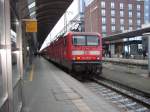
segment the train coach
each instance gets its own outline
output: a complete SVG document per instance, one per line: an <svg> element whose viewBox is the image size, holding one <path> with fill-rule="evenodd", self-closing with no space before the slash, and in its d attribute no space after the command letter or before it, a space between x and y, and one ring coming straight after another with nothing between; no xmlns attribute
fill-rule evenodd
<svg viewBox="0 0 150 112"><path fill-rule="evenodd" d="M64 35L57 38L57 39L50 43L50 45L45 49L47 53L46 52L47 56L46 57L50 60L68 69L68 71L78 72L82 73L84 77L92 77L96 75L98 75L102 73L102 39L101 35L97 33L81 32L69 32Z"/></svg>

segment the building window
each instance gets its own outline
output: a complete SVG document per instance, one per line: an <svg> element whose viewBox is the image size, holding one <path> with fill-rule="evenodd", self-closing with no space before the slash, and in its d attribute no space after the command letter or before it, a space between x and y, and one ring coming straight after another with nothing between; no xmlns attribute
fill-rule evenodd
<svg viewBox="0 0 150 112"><path fill-rule="evenodd" d="M111 26L111 29L113 33L115 30L115 26Z"/></svg>
<svg viewBox="0 0 150 112"><path fill-rule="evenodd" d="M105 8L105 1L101 1L101 8Z"/></svg>
<svg viewBox="0 0 150 112"><path fill-rule="evenodd" d="M132 18L132 13L133 12L129 11L129 18Z"/></svg>
<svg viewBox="0 0 150 112"><path fill-rule="evenodd" d="M104 17L102 17L102 24L106 24L106 18Z"/></svg>
<svg viewBox="0 0 150 112"><path fill-rule="evenodd" d="M105 37L107 36L106 33L102 33L102 36Z"/></svg>
<svg viewBox="0 0 150 112"><path fill-rule="evenodd" d="M124 4L122 3L120 3L120 9L124 9Z"/></svg>
<svg viewBox="0 0 150 112"><path fill-rule="evenodd" d="M129 19L129 26L133 25L132 24L132 19Z"/></svg>
<svg viewBox="0 0 150 112"><path fill-rule="evenodd" d="M113 16L114 18L115 14L115 10L111 10L111 16Z"/></svg>
<svg viewBox="0 0 150 112"><path fill-rule="evenodd" d="M132 4L128 4L128 10L132 10Z"/></svg>
<svg viewBox="0 0 150 112"><path fill-rule="evenodd" d="M137 10L140 11L141 7L138 3L137 8Z"/></svg>
<svg viewBox="0 0 150 112"><path fill-rule="evenodd" d="M122 11L120 11L120 17L124 17L124 12Z"/></svg>
<svg viewBox="0 0 150 112"><path fill-rule="evenodd" d="M114 9L115 7L115 6L114 2L111 2L111 9Z"/></svg>
<svg viewBox="0 0 150 112"><path fill-rule="evenodd" d="M111 18L111 24L115 24L115 18Z"/></svg>
<svg viewBox="0 0 150 112"><path fill-rule="evenodd" d="M141 17L141 13L139 12L137 12L137 18L140 18Z"/></svg>
<svg viewBox="0 0 150 112"><path fill-rule="evenodd" d="M106 25L102 25L102 32L106 32Z"/></svg>
<svg viewBox="0 0 150 112"><path fill-rule="evenodd" d="M129 30L133 30L133 26L132 28L130 25Z"/></svg>
<svg viewBox="0 0 150 112"><path fill-rule="evenodd" d="M124 25L124 19L120 19L120 24L123 25Z"/></svg>
<svg viewBox="0 0 150 112"><path fill-rule="evenodd" d="M137 21L137 25L140 26L141 24L141 20L139 18Z"/></svg>
<svg viewBox="0 0 150 112"><path fill-rule="evenodd" d="M120 28L121 31L124 31L125 29L124 25L123 27L122 25Z"/></svg>
<svg viewBox="0 0 150 112"><path fill-rule="evenodd" d="M105 10L106 9L102 9L101 11L103 17L104 16L106 15Z"/></svg>

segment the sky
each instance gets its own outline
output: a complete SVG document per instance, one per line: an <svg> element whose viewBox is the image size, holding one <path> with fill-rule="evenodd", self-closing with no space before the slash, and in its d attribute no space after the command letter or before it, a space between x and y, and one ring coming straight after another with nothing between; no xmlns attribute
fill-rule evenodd
<svg viewBox="0 0 150 112"><path fill-rule="evenodd" d="M54 40L56 35L63 29L64 25L64 15L63 15L54 27L47 37L42 46L40 50L40 51L44 48L49 45L50 42ZM74 0L67 10L66 13L67 23L69 23L69 21L73 19L79 12L79 0Z"/></svg>

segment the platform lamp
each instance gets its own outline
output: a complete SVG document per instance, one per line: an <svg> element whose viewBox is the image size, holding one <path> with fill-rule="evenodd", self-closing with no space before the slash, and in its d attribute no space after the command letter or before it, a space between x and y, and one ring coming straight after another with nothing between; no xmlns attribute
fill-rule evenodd
<svg viewBox="0 0 150 112"><path fill-rule="evenodd" d="M150 32L148 33L144 33L143 36L148 37L148 77L150 77Z"/></svg>

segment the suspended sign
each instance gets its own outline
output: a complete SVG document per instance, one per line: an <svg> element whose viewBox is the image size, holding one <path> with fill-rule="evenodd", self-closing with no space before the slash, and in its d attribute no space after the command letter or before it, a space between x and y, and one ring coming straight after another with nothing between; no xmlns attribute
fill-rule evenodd
<svg viewBox="0 0 150 112"><path fill-rule="evenodd" d="M26 19L25 22L26 28L26 32L37 32L37 20L33 19Z"/></svg>

